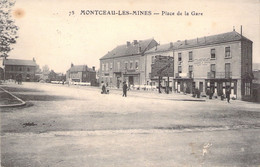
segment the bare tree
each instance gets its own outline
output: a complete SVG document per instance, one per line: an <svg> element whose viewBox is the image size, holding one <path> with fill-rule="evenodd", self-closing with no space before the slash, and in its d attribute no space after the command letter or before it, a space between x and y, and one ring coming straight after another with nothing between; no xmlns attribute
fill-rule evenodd
<svg viewBox="0 0 260 167"><path fill-rule="evenodd" d="M16 43L16 39L18 38L17 34L18 28L12 19L12 10L11 10L15 3L14 1L10 0L0 0L0 57L8 57L8 51L9 53L12 49L11 45Z"/></svg>

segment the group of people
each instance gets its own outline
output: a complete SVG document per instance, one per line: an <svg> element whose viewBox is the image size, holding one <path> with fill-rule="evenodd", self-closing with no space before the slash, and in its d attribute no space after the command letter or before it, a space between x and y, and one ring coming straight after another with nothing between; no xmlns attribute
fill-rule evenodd
<svg viewBox="0 0 260 167"><path fill-rule="evenodd" d="M101 91L102 89L101 94L109 94L109 90L107 89L108 83L105 84L102 80L101 85ZM128 87L126 83L127 82L123 82L123 95L121 96L126 97L127 97L127 91Z"/></svg>

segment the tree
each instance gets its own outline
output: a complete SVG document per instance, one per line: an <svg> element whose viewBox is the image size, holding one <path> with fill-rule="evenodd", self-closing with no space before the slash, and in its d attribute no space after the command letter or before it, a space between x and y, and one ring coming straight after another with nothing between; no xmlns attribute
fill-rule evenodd
<svg viewBox="0 0 260 167"><path fill-rule="evenodd" d="M48 79L51 81L55 81L56 79L57 74L52 70L51 70L48 76Z"/></svg>
<svg viewBox="0 0 260 167"><path fill-rule="evenodd" d="M0 4L0 57L8 57L8 51L9 53L12 49L11 45L16 43L16 39L18 38L17 34L18 28L15 24L11 17L12 16L11 9L14 5L16 3L11 1L13 0L0 0L1 1Z"/></svg>

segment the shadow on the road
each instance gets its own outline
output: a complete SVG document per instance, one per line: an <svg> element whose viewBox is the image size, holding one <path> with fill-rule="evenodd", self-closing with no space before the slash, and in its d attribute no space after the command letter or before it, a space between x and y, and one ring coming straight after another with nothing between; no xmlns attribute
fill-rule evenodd
<svg viewBox="0 0 260 167"><path fill-rule="evenodd" d="M47 95L43 95L27 94L14 94L18 97L25 101L58 101L69 100L73 100L76 98L61 96Z"/></svg>
<svg viewBox="0 0 260 167"><path fill-rule="evenodd" d="M13 92L44 92L36 89L22 88L10 87L2 86L2 88L12 93Z"/></svg>

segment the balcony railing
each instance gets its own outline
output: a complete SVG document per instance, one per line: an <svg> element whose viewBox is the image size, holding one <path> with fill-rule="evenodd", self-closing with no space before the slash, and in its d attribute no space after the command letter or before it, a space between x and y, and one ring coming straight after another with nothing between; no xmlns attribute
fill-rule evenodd
<svg viewBox="0 0 260 167"><path fill-rule="evenodd" d="M208 72L208 74L207 78L210 79L216 79L214 78L219 79L228 79L232 78L232 72Z"/></svg>

